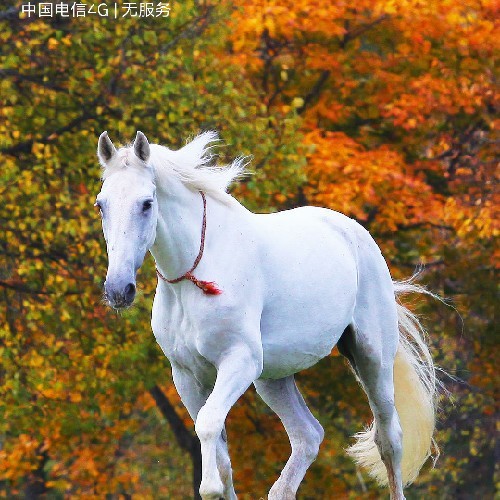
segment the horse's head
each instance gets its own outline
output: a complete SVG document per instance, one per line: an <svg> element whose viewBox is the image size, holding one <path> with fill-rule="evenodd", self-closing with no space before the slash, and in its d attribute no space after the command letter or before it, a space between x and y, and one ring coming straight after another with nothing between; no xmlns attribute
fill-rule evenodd
<svg viewBox="0 0 500 500"><path fill-rule="evenodd" d="M155 241L158 210L153 169L148 164L150 153L150 148L147 138L139 131L132 146L116 149L105 131L99 138L97 154L104 171L102 188L96 199L96 206L100 209L103 231L107 246L108 260L108 269L104 286L106 300L110 306L116 309L130 306L135 298L136 288L136 274L146 254Z"/></svg>

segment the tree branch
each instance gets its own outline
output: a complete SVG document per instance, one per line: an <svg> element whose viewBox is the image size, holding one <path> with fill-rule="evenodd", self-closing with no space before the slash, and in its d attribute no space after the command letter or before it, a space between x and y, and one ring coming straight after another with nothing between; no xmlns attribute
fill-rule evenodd
<svg viewBox="0 0 500 500"><path fill-rule="evenodd" d="M85 110L82 115L75 118L65 125L45 136L39 139L32 139L10 146L0 149L0 153L14 156L18 153L29 153L34 143L48 144L54 142L60 135L73 129L87 120L95 118L95 115L87 110ZM95 102L89 105L89 109L93 109Z"/></svg>
<svg viewBox="0 0 500 500"><path fill-rule="evenodd" d="M389 14L385 14L380 16L376 19L368 23L359 26L347 31L341 41L340 46L343 50L347 44L354 39L360 36L364 33L385 20L390 18Z"/></svg>
<svg viewBox="0 0 500 500"><path fill-rule="evenodd" d="M318 97L323 87L328 79L330 75L330 70L324 70L308 94L305 96L303 105L297 109L298 114L302 114L306 109L311 102Z"/></svg>
<svg viewBox="0 0 500 500"><path fill-rule="evenodd" d="M214 6L206 6L203 13L199 16L187 22L181 29L180 33L167 43L159 48L159 53L164 55L182 39L190 39L198 37L205 31L209 23Z"/></svg>
<svg viewBox="0 0 500 500"><path fill-rule="evenodd" d="M68 90L63 87L47 82L43 81L43 76L28 75L20 73L12 69L2 69L0 72L0 78L12 77L19 81L26 81L40 86L52 90L68 93Z"/></svg>

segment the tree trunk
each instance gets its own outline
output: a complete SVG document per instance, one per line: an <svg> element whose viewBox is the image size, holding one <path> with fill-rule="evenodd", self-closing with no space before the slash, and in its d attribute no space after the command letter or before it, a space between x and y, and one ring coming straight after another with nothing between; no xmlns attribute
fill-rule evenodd
<svg viewBox="0 0 500 500"><path fill-rule="evenodd" d="M201 448L198 438L192 432L188 430L170 402L166 396L158 385L154 385L149 391L156 403L163 416L167 419L179 445L182 449L189 453L192 461L193 469L192 480L194 499L201 500L199 493L199 489L201 482Z"/></svg>

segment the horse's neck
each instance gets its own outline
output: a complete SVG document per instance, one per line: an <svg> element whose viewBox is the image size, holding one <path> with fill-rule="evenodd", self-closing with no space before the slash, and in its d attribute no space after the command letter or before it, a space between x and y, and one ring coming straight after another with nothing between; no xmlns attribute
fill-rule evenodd
<svg viewBox="0 0 500 500"><path fill-rule="evenodd" d="M151 251L160 272L170 280L178 278L191 269L200 250L201 234L203 219L203 200L201 194L188 188L177 179L172 179L167 187L157 187L158 211L158 219L155 242ZM215 233L223 229L224 212L230 209L207 194L207 229L205 251L211 239L218 237Z"/></svg>
<svg viewBox="0 0 500 500"><path fill-rule="evenodd" d="M158 217L155 242L150 251L155 259L157 267L163 275L169 279L174 279L182 275L191 268L199 250L202 220L203 220L203 204L201 195L186 188L180 181L172 180L168 188L157 187Z"/></svg>

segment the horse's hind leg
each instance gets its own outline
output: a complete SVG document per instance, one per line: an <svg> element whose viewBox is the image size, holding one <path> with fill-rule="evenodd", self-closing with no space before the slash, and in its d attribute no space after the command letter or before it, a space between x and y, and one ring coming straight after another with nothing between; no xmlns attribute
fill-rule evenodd
<svg viewBox="0 0 500 500"><path fill-rule="evenodd" d="M373 316L371 321L366 321L367 317L358 321L355 328L347 328L338 344L340 352L348 358L356 373L368 397L369 402L375 421L376 434L375 441L386 470L392 500L404 500L401 473L402 445L402 432L394 401L394 388L393 375L394 359L398 343L399 336L396 319L389 314L385 316L383 320L378 315L378 322ZM353 455L356 455L356 450L352 449Z"/></svg>
<svg viewBox="0 0 500 500"><path fill-rule="evenodd" d="M254 384L258 393L270 408L279 416L288 434L292 450L291 455L279 478L271 489L268 496L268 500L289 500L294 499L298 488L308 468L316 457L324 435L323 428L310 412L295 383L293 376L277 380L256 380Z"/></svg>

